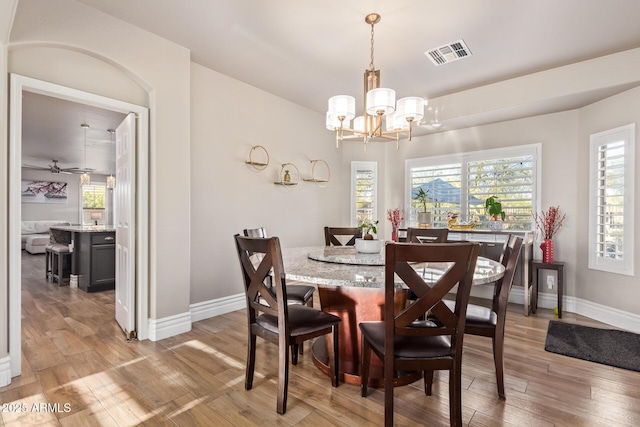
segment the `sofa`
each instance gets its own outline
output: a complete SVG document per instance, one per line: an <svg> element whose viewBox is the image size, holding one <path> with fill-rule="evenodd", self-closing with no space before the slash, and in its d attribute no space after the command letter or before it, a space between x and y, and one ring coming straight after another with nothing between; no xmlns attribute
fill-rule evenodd
<svg viewBox="0 0 640 427"><path fill-rule="evenodd" d="M45 253L46 247L50 243L49 230L50 227L56 225L71 225L70 222L55 220L36 220L34 221L21 221L21 244L23 249L32 254L38 254Z"/></svg>

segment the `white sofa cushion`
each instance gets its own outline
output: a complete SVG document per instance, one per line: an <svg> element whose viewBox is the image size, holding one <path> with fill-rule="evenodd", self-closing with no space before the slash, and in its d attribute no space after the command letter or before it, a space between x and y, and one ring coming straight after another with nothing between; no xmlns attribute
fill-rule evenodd
<svg viewBox="0 0 640 427"><path fill-rule="evenodd" d="M51 226L58 225L70 225L70 223L65 221L55 220L38 220L34 221L21 221L21 235L48 233Z"/></svg>
<svg viewBox="0 0 640 427"><path fill-rule="evenodd" d="M26 236L25 250L32 254L38 254L45 253L46 246L50 244L50 238L49 234L32 234Z"/></svg>

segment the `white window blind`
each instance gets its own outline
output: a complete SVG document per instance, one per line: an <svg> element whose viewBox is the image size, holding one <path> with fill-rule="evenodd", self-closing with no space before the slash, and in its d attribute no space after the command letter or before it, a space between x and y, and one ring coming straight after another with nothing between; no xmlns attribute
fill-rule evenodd
<svg viewBox="0 0 640 427"><path fill-rule="evenodd" d="M407 174L407 204L410 208L409 226L417 226L417 212L422 209L414 198L418 187L428 190L427 210L433 213L434 227L446 227L448 212L458 213L462 220L472 219L475 215L479 217L481 224L479 228L488 228L484 205L487 197L496 196L501 203L506 214L505 229L529 231L533 229L532 214L537 204L539 144L529 146L515 147L427 158L407 160L406 166Z"/></svg>
<svg viewBox="0 0 640 427"><path fill-rule="evenodd" d="M101 224L106 224L106 183L96 183L89 185L85 185L81 186L82 198L81 197L82 209L82 224L94 224L96 223ZM92 213L95 217L92 218Z"/></svg>
<svg viewBox="0 0 640 427"><path fill-rule="evenodd" d="M468 199L469 215L481 217L485 214L484 207L484 201L491 196L496 196L501 202L506 215L505 222L510 230L532 230L533 193L534 189L534 160L532 155L523 155L520 156L473 161L467 162L468 188L469 194Z"/></svg>
<svg viewBox="0 0 640 427"><path fill-rule="evenodd" d="M377 162L352 162L351 173L351 218L352 226L358 226L363 220L374 221L377 214Z"/></svg>
<svg viewBox="0 0 640 427"><path fill-rule="evenodd" d="M633 275L633 213L634 147L635 125L630 125L591 135L590 199L589 268L624 274Z"/></svg>
<svg viewBox="0 0 640 427"><path fill-rule="evenodd" d="M461 163L451 163L449 164L438 164L426 166L417 166L413 168L409 178L410 179L411 197L412 200L408 218L410 224L414 225L418 223L418 214L423 208L419 201L414 200L418 188L422 188L428 195L427 210L432 213L433 227L438 228L447 226L447 212L460 212L460 204L462 188L462 167Z"/></svg>

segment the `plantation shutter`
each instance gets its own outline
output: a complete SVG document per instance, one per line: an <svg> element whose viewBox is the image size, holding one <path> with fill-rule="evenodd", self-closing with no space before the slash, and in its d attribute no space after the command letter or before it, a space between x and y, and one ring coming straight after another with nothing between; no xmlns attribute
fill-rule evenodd
<svg viewBox="0 0 640 427"><path fill-rule="evenodd" d="M530 230L532 225L532 218L534 187L534 160L532 155L473 161L467 162L468 202L469 217L476 216L482 218L486 215L484 209L484 201L491 196L496 196L501 203L506 214L505 223L508 223L511 230Z"/></svg>
<svg viewBox="0 0 640 427"><path fill-rule="evenodd" d="M624 209L625 187L625 145L623 141L600 145L597 152L598 159L597 164L596 217L596 244L595 248L596 256L601 258L605 257L615 259L622 260L624 256Z"/></svg>
<svg viewBox="0 0 640 427"><path fill-rule="evenodd" d="M411 169L410 178L411 198L412 200L410 213L408 218L411 224L417 224L418 212L422 212L423 208L419 202L414 199L416 194L417 188L422 188L427 194L428 198L427 207L427 211L433 213L433 228L447 227L447 216L448 212L461 212L462 176L462 165L458 163L447 164L418 167Z"/></svg>
<svg viewBox="0 0 640 427"><path fill-rule="evenodd" d="M377 206L377 164L374 162L352 162L352 225L357 227L364 219L371 222L375 221Z"/></svg>

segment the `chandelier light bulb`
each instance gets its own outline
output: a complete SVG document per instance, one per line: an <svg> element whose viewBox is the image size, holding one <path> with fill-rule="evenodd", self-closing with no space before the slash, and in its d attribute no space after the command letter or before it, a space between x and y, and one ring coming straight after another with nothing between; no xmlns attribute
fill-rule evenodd
<svg viewBox="0 0 640 427"><path fill-rule="evenodd" d="M393 89L385 88L376 88L367 92L366 101L366 112L370 115L383 115L393 113L395 110L395 92Z"/></svg>
<svg viewBox="0 0 640 427"><path fill-rule="evenodd" d="M328 102L328 112L331 117L334 118L344 117L344 120L348 121L352 120L355 116L355 99L353 96L345 95L336 95L338 96L331 97Z"/></svg>
<svg viewBox="0 0 640 427"><path fill-rule="evenodd" d="M425 102L423 98L417 97L406 97L399 100L398 99L396 116L402 120L409 121L418 121L422 119L424 115Z"/></svg>

